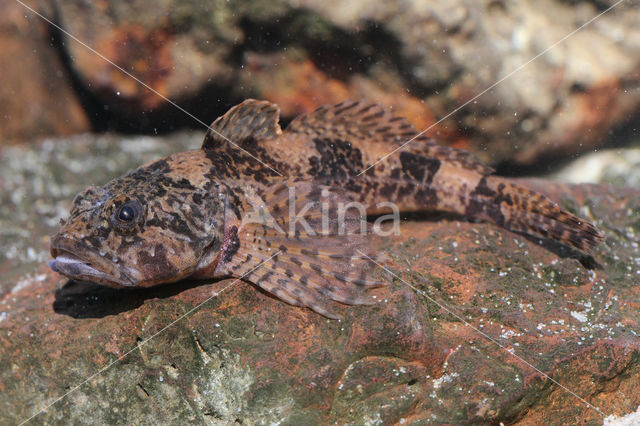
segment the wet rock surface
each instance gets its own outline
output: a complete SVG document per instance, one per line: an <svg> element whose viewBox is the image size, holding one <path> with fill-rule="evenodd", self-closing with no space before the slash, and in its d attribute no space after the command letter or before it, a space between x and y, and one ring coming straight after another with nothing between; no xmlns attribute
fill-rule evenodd
<svg viewBox="0 0 640 426"><path fill-rule="evenodd" d="M605 185L571 185L524 179L522 183L545 193L573 212L593 219L607 237L590 260L559 247L488 225L440 215L407 218L401 225L401 236L380 245L392 257L388 266L397 276L389 286L374 292L378 303L369 307L338 307L345 321L328 320L308 310L290 307L242 281L184 282L149 290L117 291L85 283L68 282L45 267L47 240L61 211L66 211L76 190L90 183L100 184L154 157L200 145L201 132L162 138L79 137L2 150L0 172L2 245L0 315L0 423L17 423L54 404L36 418L36 422L121 423L270 423L303 424L337 422L478 423L519 422L523 424L601 423L604 415L632 414L640 404L639 292L640 270L640 191ZM602 411L587 406L577 395Z"/></svg>
<svg viewBox="0 0 640 426"><path fill-rule="evenodd" d="M640 78L640 10L636 2L622 2L600 17L614 2L544 0L467 2L460 0L445 2L403 1L399 2L233 1L180 1L87 2L75 1L53 1L47 15L84 42L164 96L174 100L207 124L231 105L251 96L279 102L287 119L324 103L336 103L348 99L370 98L392 107L423 130L478 95L483 95L430 131L445 141L476 152L484 162L525 164L585 151L608 142L609 132L636 118L640 96L637 89ZM149 132L201 125L69 37L53 31L76 89L86 100L86 109L94 128ZM48 104L37 97L28 97L30 108L46 108ZM27 99L29 83L29 78L23 89L15 92L16 99ZM21 124L27 137L33 125L45 125L27 120ZM23 66L16 61L12 74L17 82ZM42 127L37 134L62 132L59 128ZM39 53L53 49L43 38ZM53 82L55 67L43 67ZM30 23L39 19L24 9ZM32 51L29 43L21 50Z"/></svg>

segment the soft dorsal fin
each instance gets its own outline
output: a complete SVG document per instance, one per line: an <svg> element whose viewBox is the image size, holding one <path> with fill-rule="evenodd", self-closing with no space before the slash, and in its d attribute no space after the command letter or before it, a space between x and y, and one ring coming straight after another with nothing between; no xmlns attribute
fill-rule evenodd
<svg viewBox="0 0 640 426"><path fill-rule="evenodd" d="M296 133L311 136L335 137L344 139L353 138L366 138L389 143L395 140L406 140L414 136L418 132L405 118L395 116L377 104L364 101L346 101L333 106L325 105L318 108L313 112L296 117L286 128L286 133Z"/></svg>
<svg viewBox="0 0 640 426"><path fill-rule="evenodd" d="M280 110L277 105L266 101L261 101L253 99L248 99L233 107L226 113L213 122L205 137L202 147L203 150L215 149L224 143L230 141L237 145L242 146L251 141L275 138L281 135L282 131L278 123Z"/></svg>
<svg viewBox="0 0 640 426"><path fill-rule="evenodd" d="M346 101L333 106L327 105L322 106L310 113L301 115L296 118L286 127L285 134L301 134L311 137L320 137L335 138L349 141L354 139L366 139L376 142L387 144L390 149L397 148L415 137L414 141L403 149L426 156L454 163L458 166L467 169L476 171L482 174L491 174L495 170L481 163L469 152L451 147L437 144L433 138L423 134L417 137L418 132L413 125L404 118L396 116L379 105L363 101Z"/></svg>

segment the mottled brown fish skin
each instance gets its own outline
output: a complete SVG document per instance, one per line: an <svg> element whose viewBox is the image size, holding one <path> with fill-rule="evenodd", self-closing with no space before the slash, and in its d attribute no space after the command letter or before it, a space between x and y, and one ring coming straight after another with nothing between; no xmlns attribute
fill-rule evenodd
<svg viewBox="0 0 640 426"><path fill-rule="evenodd" d="M227 188L209 177L214 170L213 165L200 149L176 154L151 163L109 183L102 188L90 187L75 198L72 211L60 231L52 240L51 251L54 258L63 253L78 257L106 273L107 277L84 276L74 277L73 268L83 267L69 262L57 265L61 272L76 278L82 278L114 286L150 286L161 283L177 281L193 273L202 257L210 250L217 251L222 243ZM126 205L135 211L135 219L126 223L117 216Z"/></svg>
<svg viewBox="0 0 640 426"><path fill-rule="evenodd" d="M329 308L332 300L347 304L367 304L366 289L382 284L372 269L385 257L372 251L370 229L360 211L340 217L337 206L354 201L367 205L366 214L377 214L389 211L379 203L392 202L401 212L434 210L454 212L470 218L487 221L507 229L550 238L589 254L604 236L593 224L568 213L544 196L517 185L507 179L490 175L494 170L474 160L468 152L437 145L433 139L418 134L411 124L374 104L352 101L322 108L294 119L284 132L279 128L279 107L266 101L247 100L215 120L206 136L201 149L175 154L148 164L101 187L90 187L76 197L70 216L51 243L51 268L69 277L119 287L144 287L181 280L186 277L203 278L235 276L249 281L292 305L308 307L328 317L339 318ZM290 211L301 212L309 227L298 229Z"/></svg>
<svg viewBox="0 0 640 426"><path fill-rule="evenodd" d="M302 115L292 121L283 133L277 128L261 141L239 135L230 134L245 149L267 164L275 164L280 172L297 179L314 181L346 190L348 198L368 205L367 213L375 215L389 211L375 207L382 202L392 202L403 212L448 211L474 219L484 220L513 231L524 232L555 240L588 254L603 240L603 234L592 224L562 209L548 198L518 185L505 178L491 176L493 169L477 161L466 151L439 145L433 139L419 134L414 127L403 118L397 117L375 104L349 101L333 106L324 106L311 113ZM233 155L224 141L209 132L204 144L216 152L226 151ZM277 107L258 115L257 122L272 121L271 126L277 126ZM243 108L251 108L256 101L247 101L229 112L241 116ZM388 155L391 150L401 148L392 155Z"/></svg>

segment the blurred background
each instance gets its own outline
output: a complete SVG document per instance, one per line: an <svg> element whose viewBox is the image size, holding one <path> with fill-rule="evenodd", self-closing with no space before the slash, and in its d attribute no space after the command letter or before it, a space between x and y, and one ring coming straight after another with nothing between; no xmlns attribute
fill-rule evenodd
<svg viewBox="0 0 640 426"><path fill-rule="evenodd" d="M273 1L197 1L147 0L123 1L43 0L24 3L207 124L233 105L250 96L279 103L284 120L323 104L363 98L377 101L409 119L422 130L497 82L504 80L431 130L444 141L476 152L482 160L511 173L523 173L523 168L609 146L621 147L637 138L640 97L640 9L637 2L608 0L436 1L396 1L392 2L279 0ZM2 146L47 137L88 132L116 132L130 134L160 134L185 129L203 130L204 126L14 0L0 1L0 76L0 140ZM564 38L541 57L532 59Z"/></svg>

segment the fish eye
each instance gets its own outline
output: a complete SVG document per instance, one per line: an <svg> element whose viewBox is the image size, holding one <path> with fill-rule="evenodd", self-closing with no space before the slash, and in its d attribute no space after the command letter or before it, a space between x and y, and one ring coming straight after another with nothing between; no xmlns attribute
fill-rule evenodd
<svg viewBox="0 0 640 426"><path fill-rule="evenodd" d="M132 206L126 205L119 209L118 216L119 221L128 222L132 221L135 217L135 211Z"/></svg>
<svg viewBox="0 0 640 426"><path fill-rule="evenodd" d="M128 225L133 223L137 221L143 211L138 201L133 200L129 200L115 210L114 218L120 223Z"/></svg>

